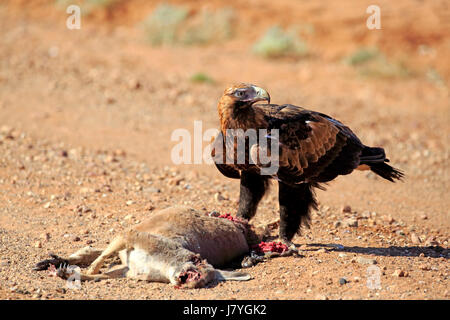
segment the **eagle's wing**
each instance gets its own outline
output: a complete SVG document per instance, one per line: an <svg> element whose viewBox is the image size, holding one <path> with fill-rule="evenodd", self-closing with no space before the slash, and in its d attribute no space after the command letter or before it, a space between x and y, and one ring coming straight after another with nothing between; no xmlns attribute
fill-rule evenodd
<svg viewBox="0 0 450 320"><path fill-rule="evenodd" d="M227 146L224 139L223 135L220 131L219 133L214 139L212 146L211 155L214 162L218 170L225 176L229 178L240 179L240 172L234 166L226 163L232 163L227 157ZM230 147L234 149L234 145Z"/></svg>
<svg viewBox="0 0 450 320"><path fill-rule="evenodd" d="M269 129L279 129L279 166L277 178L282 181L288 183L315 182L324 182L332 180L338 175L349 173L359 165L359 156L364 146L351 130L338 121L326 115L291 105L256 105L266 116Z"/></svg>

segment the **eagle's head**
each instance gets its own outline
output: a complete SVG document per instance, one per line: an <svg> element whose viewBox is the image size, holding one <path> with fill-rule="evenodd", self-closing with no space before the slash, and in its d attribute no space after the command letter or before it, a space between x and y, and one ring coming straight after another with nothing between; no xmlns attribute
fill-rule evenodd
<svg viewBox="0 0 450 320"><path fill-rule="evenodd" d="M266 90L257 86L250 84L244 83L240 83L229 87L225 90L223 95L219 103L225 106L237 108L250 106L255 103L259 101L266 101L270 104L270 96Z"/></svg>

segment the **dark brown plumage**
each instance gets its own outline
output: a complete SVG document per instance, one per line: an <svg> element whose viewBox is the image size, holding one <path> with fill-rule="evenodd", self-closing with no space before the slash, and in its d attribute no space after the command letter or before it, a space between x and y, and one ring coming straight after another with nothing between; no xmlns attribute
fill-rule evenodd
<svg viewBox="0 0 450 320"><path fill-rule="evenodd" d="M402 178L403 173L387 164L388 160L383 149L365 146L353 132L339 121L324 114L288 104L282 105L270 104L270 96L265 90L251 84L239 84L226 89L218 104L218 110L221 126L221 132L214 142L212 155L220 172L228 177L241 180L240 197L238 216L249 220L256 213L257 205L267 189L269 179L276 179L279 183L280 221L280 236L283 241L289 242L298 230L301 222L308 223L310 209L316 207L313 188L334 179L339 175L346 175L356 169L369 170L386 179L393 182ZM238 141L230 138L230 129L242 129L244 133L252 129L278 130L279 135L278 139L270 135L264 137L267 147L263 149L261 137L256 141L246 138L246 146L242 153L237 150ZM271 154L270 141L276 139L279 155L279 161L276 172L270 175L262 175L262 170L273 162L265 165L258 160L261 153ZM265 99L269 104L255 104ZM239 152L245 161L238 162Z"/></svg>

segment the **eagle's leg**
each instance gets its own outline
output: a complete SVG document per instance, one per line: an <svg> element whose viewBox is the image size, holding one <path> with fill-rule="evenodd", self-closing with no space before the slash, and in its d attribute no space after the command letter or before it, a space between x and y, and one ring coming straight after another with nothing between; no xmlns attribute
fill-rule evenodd
<svg viewBox="0 0 450 320"><path fill-rule="evenodd" d="M240 187L239 208L237 214L238 217L250 220L255 214L259 203L268 188L269 184L268 177L260 175L256 173L242 171L241 174Z"/></svg>
<svg viewBox="0 0 450 320"><path fill-rule="evenodd" d="M279 194L280 220L279 235L281 240L290 246L293 237L299 230L301 224L308 226L310 218L309 214L311 208L317 208L317 205L311 185L307 183L305 183L293 186L280 182L279 183Z"/></svg>

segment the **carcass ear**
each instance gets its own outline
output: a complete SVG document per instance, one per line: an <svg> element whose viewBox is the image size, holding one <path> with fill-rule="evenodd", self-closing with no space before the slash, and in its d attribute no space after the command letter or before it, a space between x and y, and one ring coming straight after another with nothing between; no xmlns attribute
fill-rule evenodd
<svg viewBox="0 0 450 320"><path fill-rule="evenodd" d="M246 281L251 279L251 276L247 273L236 271L230 271L220 270L216 269L216 280L221 281Z"/></svg>

